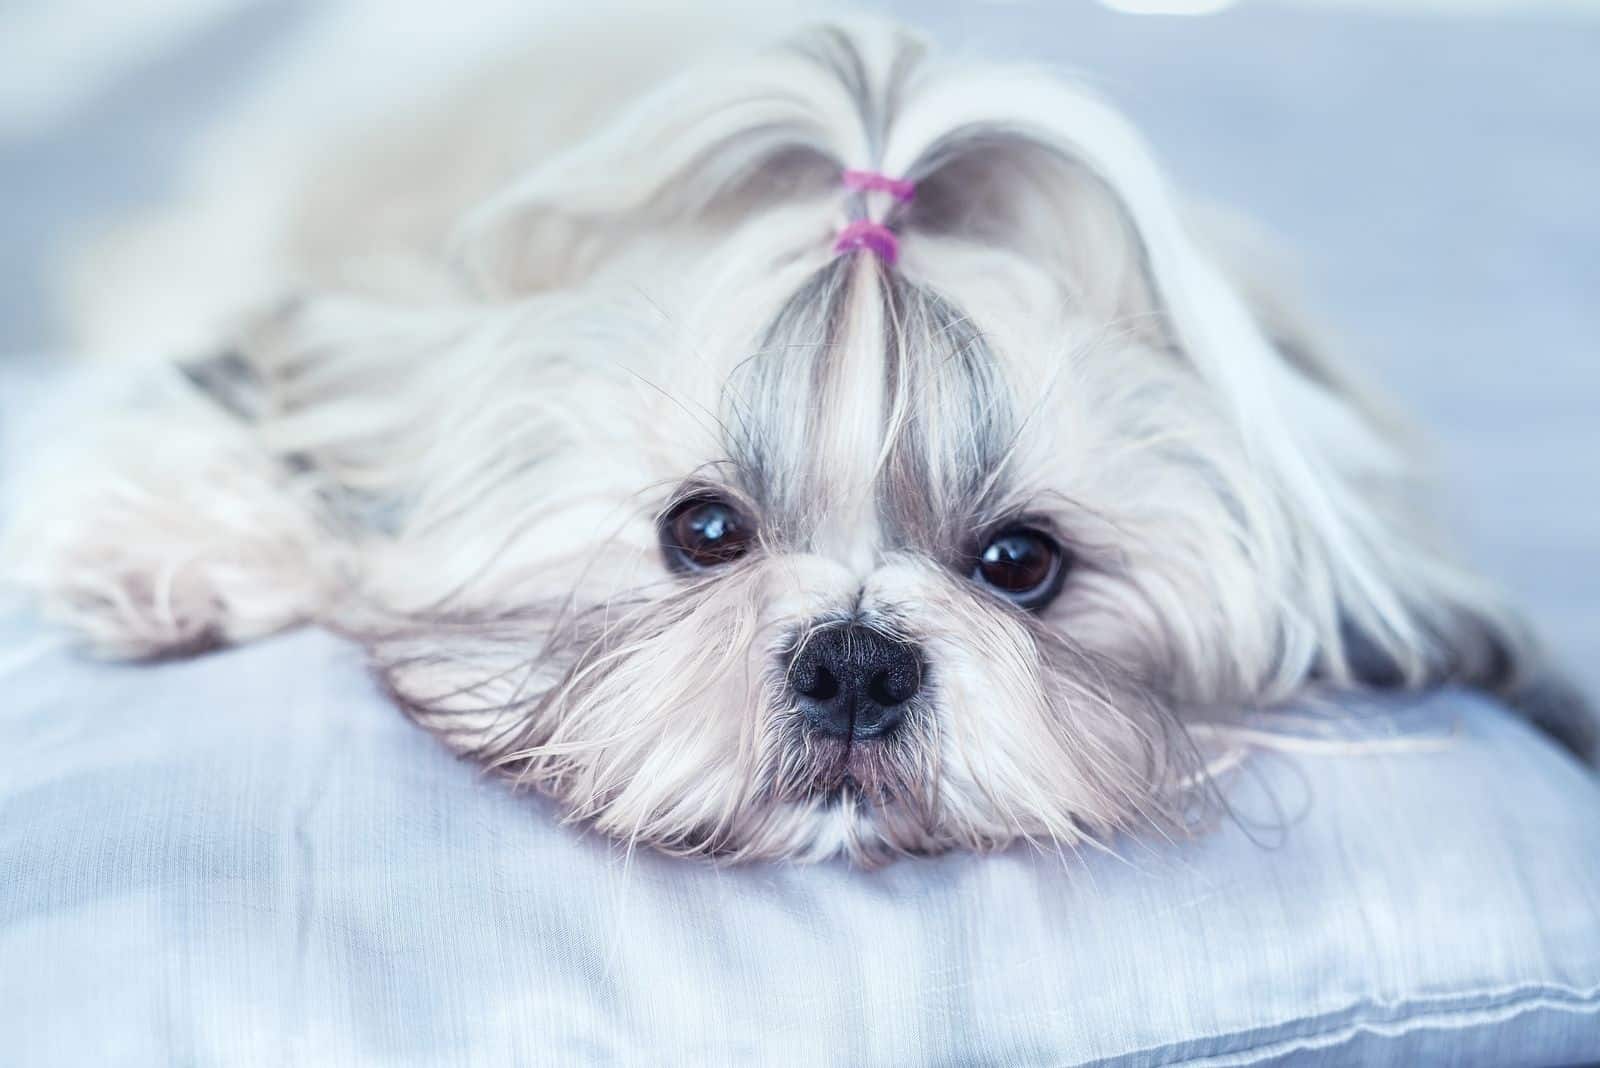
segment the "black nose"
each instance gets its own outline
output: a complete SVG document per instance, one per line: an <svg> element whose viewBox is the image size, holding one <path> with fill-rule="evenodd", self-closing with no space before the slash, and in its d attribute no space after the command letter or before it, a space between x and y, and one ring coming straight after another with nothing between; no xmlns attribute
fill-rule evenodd
<svg viewBox="0 0 1600 1068"><path fill-rule="evenodd" d="M841 624L813 631L802 641L789 666L789 684L798 699L798 706L812 730L841 738L866 739L884 737L898 727L904 717L907 702L918 692L922 681L922 658L916 646L860 624Z"/></svg>

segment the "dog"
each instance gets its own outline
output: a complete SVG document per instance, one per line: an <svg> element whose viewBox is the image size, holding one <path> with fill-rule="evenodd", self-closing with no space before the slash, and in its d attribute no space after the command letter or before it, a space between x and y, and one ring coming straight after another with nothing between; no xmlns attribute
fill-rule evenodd
<svg viewBox="0 0 1600 1068"><path fill-rule="evenodd" d="M1126 830L1187 827L1214 757L1201 732L1314 693L1459 684L1495 692L1592 761L1593 721L1575 700L1539 700L1551 675L1527 629L1483 580L1453 561L1430 526L1405 430L1379 399L1355 386L1284 298L1235 270L1195 227L1133 129L1107 104L1046 72L943 56L917 33L880 19L844 18L798 28L769 45L732 44L674 69L646 33L629 63L615 41L562 50L561 95L479 90L361 148L302 187L280 225L304 255L290 294L258 293L270 310L184 343L212 345L86 444L74 474L53 467L14 538L12 576L101 654L140 660L185 655L314 622L359 641L395 703L454 750L557 799L568 817L632 844L726 859L845 857L868 866L905 854L1102 842Z"/></svg>

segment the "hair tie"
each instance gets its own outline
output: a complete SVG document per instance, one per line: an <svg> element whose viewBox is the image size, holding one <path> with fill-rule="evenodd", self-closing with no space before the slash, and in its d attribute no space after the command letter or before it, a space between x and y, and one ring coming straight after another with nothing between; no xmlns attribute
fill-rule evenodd
<svg viewBox="0 0 1600 1068"><path fill-rule="evenodd" d="M844 227L839 233L834 245L834 253L843 253L863 248L876 255L887 265L894 265L898 257L898 241L894 233L885 225L868 220L857 220Z"/></svg>
<svg viewBox="0 0 1600 1068"><path fill-rule="evenodd" d="M880 191L889 193L896 201L903 203L911 201L915 193L915 183L906 179L896 179L876 172L848 169L842 171L842 181L845 187L853 191Z"/></svg>
<svg viewBox="0 0 1600 1068"><path fill-rule="evenodd" d="M834 253L843 253L859 249L866 249L888 265L894 265L898 257L898 240L894 232L882 223L861 219L850 223L840 231L834 245ZM915 192L915 184L909 180L892 178L877 172L847 169L842 172L842 182L846 189L859 192L874 191L888 192L897 202L903 203L911 201Z"/></svg>

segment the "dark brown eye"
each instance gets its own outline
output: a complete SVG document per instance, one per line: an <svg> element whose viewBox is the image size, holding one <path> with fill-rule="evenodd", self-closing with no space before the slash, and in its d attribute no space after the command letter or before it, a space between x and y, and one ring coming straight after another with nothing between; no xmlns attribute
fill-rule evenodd
<svg viewBox="0 0 1600 1068"><path fill-rule="evenodd" d="M991 539L979 554L973 573L974 579L1022 607L1033 609L1044 606L1059 593L1068 565L1068 555L1052 537L1038 530L1020 527L1007 529Z"/></svg>
<svg viewBox="0 0 1600 1068"><path fill-rule="evenodd" d="M727 564L745 555L754 544L755 528L734 505L717 497L696 497L679 503L667 513L661 528L663 550L670 566L680 570L702 570Z"/></svg>

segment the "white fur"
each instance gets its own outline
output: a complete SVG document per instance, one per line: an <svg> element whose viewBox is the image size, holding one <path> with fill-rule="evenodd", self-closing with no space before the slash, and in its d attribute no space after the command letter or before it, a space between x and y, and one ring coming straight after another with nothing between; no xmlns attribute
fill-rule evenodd
<svg viewBox="0 0 1600 1068"><path fill-rule="evenodd" d="M1409 460L1370 404L1284 345L1315 348L1200 246L1135 132L1108 106L1042 72L942 60L903 28L847 19L764 50L743 45L636 92L603 93L594 113L549 113L557 94L496 76L495 122L562 136L521 137L499 192L486 194L480 170L416 218L462 222L383 249L381 272L360 245L384 231L378 214L333 219L313 196L295 227L323 227L325 256L290 274L315 283L240 332L265 408L247 424L185 400L143 417L154 450L103 449L65 503L29 510L18 575L49 607L110 654L149 656L315 620L364 642L398 700L450 743L561 799L574 818L665 849L739 857L848 855L870 863L904 851L999 847L1020 838L1070 845L1148 822L1182 824L1203 762L1184 727L1356 679L1345 638L1355 632L1412 686L1442 675L1506 685L1524 656L1518 629L1472 576L1443 560L1417 511ZM825 799L807 793L813 753L783 687L785 643L823 618L871 619L923 647L934 684L860 792ZM1062 596L1036 619L979 590L937 547L978 521L963 498L976 485L985 517L1025 512L1055 525L1079 557ZM759 551L723 573L684 579L662 564L655 519L683 484L718 484L766 523ZM794 297L833 265L832 234L857 214L897 226L903 249L898 278L919 302L893 323L882 265L862 254L835 273L838 320ZM913 207L840 188L839 168L873 169L919 181ZM958 372L933 297L958 309L987 354L978 372ZM375 203L406 178L356 158L344 188L372 182ZM436 115L423 129L382 134L391 144L489 125ZM753 435L771 462L755 487L731 445ZM885 498L921 515L921 526L885 523ZM1005 438L973 440L995 412Z"/></svg>

